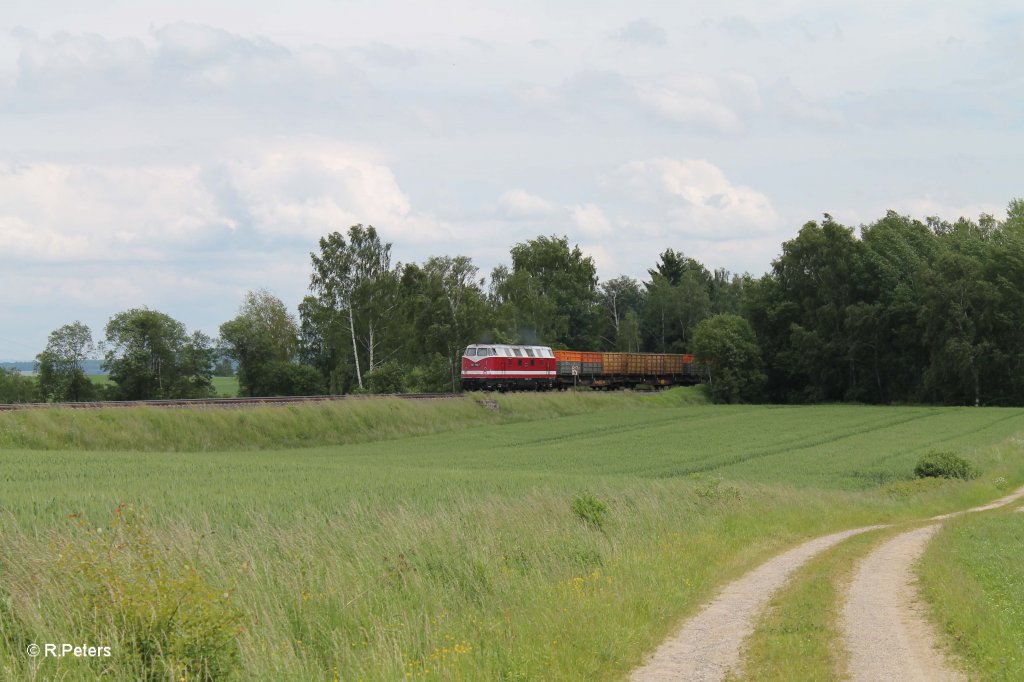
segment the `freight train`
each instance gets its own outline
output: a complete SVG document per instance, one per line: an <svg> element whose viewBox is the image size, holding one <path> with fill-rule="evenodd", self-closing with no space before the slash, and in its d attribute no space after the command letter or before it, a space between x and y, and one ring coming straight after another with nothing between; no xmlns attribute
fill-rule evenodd
<svg viewBox="0 0 1024 682"><path fill-rule="evenodd" d="M461 381L463 390L550 390L584 386L602 389L632 388L642 384L657 388L676 385L691 385L700 383L702 376L701 368L692 355L555 350L545 346L494 344L473 344L468 346L462 358Z"/></svg>

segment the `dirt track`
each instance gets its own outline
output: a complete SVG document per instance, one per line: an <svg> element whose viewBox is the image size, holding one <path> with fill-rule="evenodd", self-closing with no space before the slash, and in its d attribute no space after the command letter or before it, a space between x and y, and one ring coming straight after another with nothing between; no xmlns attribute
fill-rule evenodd
<svg viewBox="0 0 1024 682"><path fill-rule="evenodd" d="M850 673L853 680L937 681L966 679L947 664L937 648L936 637L915 592L912 567L942 523L934 523L892 538L863 559L852 582L842 613L843 640L850 653ZM886 526L873 526L845 531L811 540L769 561L729 585L652 654L646 663L631 674L631 682L674 680L709 682L723 680L729 672L738 673L742 643L753 631L756 619L775 591L782 587L794 571L819 553L852 536ZM1024 497L1024 487L991 503L963 511L934 517L930 521L939 522L960 514L995 509Z"/></svg>
<svg viewBox="0 0 1024 682"><path fill-rule="evenodd" d="M964 676L946 661L938 642L938 638L916 591L913 566L924 552L929 541L941 526L941 522L933 524L899 535L877 548L862 561L850 586L842 616L844 642L850 654L849 672L853 681L922 681L966 680ZM932 517L932 522L940 522L962 514L991 510L1011 503L1024 496L1024 487L993 502L963 511Z"/></svg>
<svg viewBox="0 0 1024 682"><path fill-rule="evenodd" d="M929 541L941 526L935 523L897 536L876 549L862 561L852 581L842 613L842 627L845 645L850 654L849 671L854 682L879 682L887 680L906 682L940 682L966 679L946 664L923 608L917 599L912 568L923 552Z"/></svg>
<svg viewBox="0 0 1024 682"><path fill-rule="evenodd" d="M674 680L707 682L723 680L728 671L737 671L742 643L752 633L757 616L777 589L783 586L793 572L816 555L850 537L883 526L873 526L840 532L809 541L769 561L726 587L675 635L661 645L644 666L635 670L630 678L635 682Z"/></svg>

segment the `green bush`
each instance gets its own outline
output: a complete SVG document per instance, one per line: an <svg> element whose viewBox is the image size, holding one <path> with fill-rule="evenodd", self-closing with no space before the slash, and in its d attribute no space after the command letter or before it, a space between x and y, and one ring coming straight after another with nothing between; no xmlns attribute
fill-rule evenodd
<svg viewBox="0 0 1024 682"><path fill-rule="evenodd" d="M588 494L587 495L579 496L572 501L571 508L575 515L587 524L599 529L602 528L608 513L608 509L606 505L598 499Z"/></svg>
<svg viewBox="0 0 1024 682"><path fill-rule="evenodd" d="M404 392L404 381L406 372L403 366L394 360L389 360L379 365L365 376L366 387L370 393L379 394L396 394Z"/></svg>
<svg viewBox="0 0 1024 682"><path fill-rule="evenodd" d="M57 566L73 615L84 632L76 633L91 641L110 642L119 655L128 654L133 660L121 663L132 669L136 679L151 681L174 679L209 681L235 678L241 661L237 638L241 631L242 613L231 603L232 593L210 586L199 573L194 561L157 546L141 516L130 507L118 507L113 523L107 528L95 528L83 516L73 515L77 530L72 536L57 538Z"/></svg>
<svg viewBox="0 0 1024 682"><path fill-rule="evenodd" d="M926 454L920 459L914 469L914 473L917 478L956 478L966 480L978 477L978 471L971 463L953 452L943 451L934 451Z"/></svg>

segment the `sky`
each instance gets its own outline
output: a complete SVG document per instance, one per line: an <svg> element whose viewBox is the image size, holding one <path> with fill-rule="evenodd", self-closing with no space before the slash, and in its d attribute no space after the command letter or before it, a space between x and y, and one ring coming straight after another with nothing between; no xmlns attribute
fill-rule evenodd
<svg viewBox="0 0 1024 682"><path fill-rule="evenodd" d="M1024 196L1024 11L1018 2L915 0L880 3L783 0L776 2L659 2L435 0L431 3L346 0L174 0L12 0L0 16L0 360L30 360L45 347L48 332L77 319L87 323L98 341L111 315L147 305L215 337L219 325L235 315L246 291L265 287L294 309L308 291L311 255L321 236L357 223L375 225L397 262L421 262L433 255L468 255L485 275L508 258L511 246L540 235L565 236L595 260L599 277L644 276L668 247L715 267L761 275L804 223L827 213L850 227L872 222L890 209L915 217L1003 216L1009 199Z"/></svg>

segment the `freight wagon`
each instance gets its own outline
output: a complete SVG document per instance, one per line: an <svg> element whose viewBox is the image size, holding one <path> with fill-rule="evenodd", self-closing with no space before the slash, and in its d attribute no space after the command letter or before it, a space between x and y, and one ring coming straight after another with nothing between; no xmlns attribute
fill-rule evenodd
<svg viewBox="0 0 1024 682"><path fill-rule="evenodd" d="M698 384L701 380L701 370L692 355L554 350L548 347L499 344L472 344L466 350L462 359L462 387L466 390L537 390L564 389L576 386L585 386L602 389L631 388L642 384L657 387Z"/></svg>
<svg viewBox="0 0 1024 682"><path fill-rule="evenodd" d="M692 355L682 354L629 353L617 352L585 352L554 350L557 380L560 387L583 386L606 389L631 388L640 385L659 387L678 385L692 385L700 383L702 375L700 367Z"/></svg>

